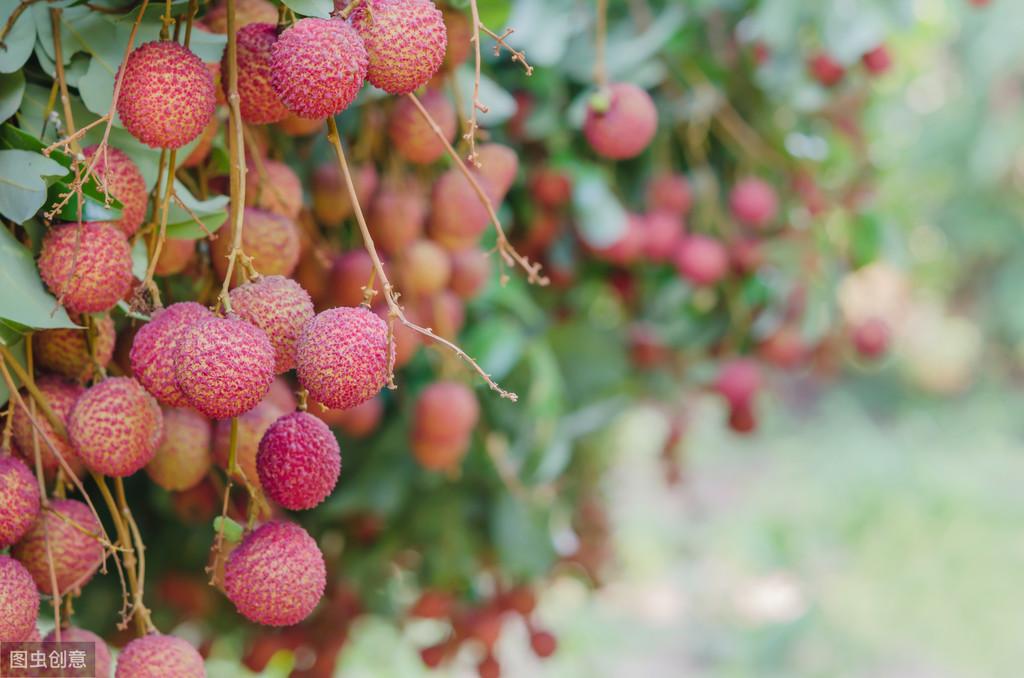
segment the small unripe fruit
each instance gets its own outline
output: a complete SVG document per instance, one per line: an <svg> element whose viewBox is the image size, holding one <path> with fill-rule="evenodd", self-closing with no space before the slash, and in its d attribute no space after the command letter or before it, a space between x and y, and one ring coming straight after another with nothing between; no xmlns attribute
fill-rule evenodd
<svg viewBox="0 0 1024 678"><path fill-rule="evenodd" d="M53 595L47 551L47 538L58 589L62 594L79 589L89 581L97 570L103 558L103 547L94 536L102 533L101 526L85 503L74 500L54 499L50 501L50 510L41 512L29 532L12 549L11 554L28 570L39 591L47 595Z"/></svg>
<svg viewBox="0 0 1024 678"><path fill-rule="evenodd" d="M557 641L554 635L549 632L537 630L531 633L530 640L531 647L536 655L541 658L546 658L552 656L557 649Z"/></svg>
<svg viewBox="0 0 1024 678"><path fill-rule="evenodd" d="M350 105L362 87L367 75L368 57L363 42L351 24L337 19L304 18L298 21L280 35L272 47L271 66L271 82L274 90L288 109L299 116L310 119L321 119L338 114Z"/></svg>
<svg viewBox="0 0 1024 678"><path fill-rule="evenodd" d="M750 404L762 385L761 373L757 363L744 357L730 361L722 366L714 384L714 388L729 404L732 409L740 408Z"/></svg>
<svg viewBox="0 0 1024 678"><path fill-rule="evenodd" d="M730 194L730 208L733 215L737 220L746 225L757 228L764 228L777 218L779 206L775 190L766 182L757 178L748 178L737 183L733 188Z"/></svg>
<svg viewBox="0 0 1024 678"><path fill-rule="evenodd" d="M869 73L876 76L881 75L889 71L892 65L892 59L887 47L883 44L862 55L862 61Z"/></svg>
<svg viewBox="0 0 1024 678"><path fill-rule="evenodd" d="M235 7L235 24L236 30L254 23L264 23L275 24L278 16L277 8L267 0L236 0ZM203 23L211 32L223 34L227 33L227 4L225 0L220 0L207 11L203 18Z"/></svg>
<svg viewBox="0 0 1024 678"><path fill-rule="evenodd" d="M404 95L427 83L440 68L445 56L447 37L443 16L431 0L365 0L352 11L351 21L361 37L368 56L368 67L366 78L371 84L391 94Z"/></svg>
<svg viewBox="0 0 1024 678"><path fill-rule="evenodd" d="M684 236L684 225L681 218L673 213L662 211L647 214L645 220L643 249L646 256L653 261L664 262L672 261Z"/></svg>
<svg viewBox="0 0 1024 678"><path fill-rule="evenodd" d="M416 402L411 437L411 445L414 456L423 467L432 470L441 470L456 467L469 448L471 436L479 417L479 404L472 390L458 382L445 381L433 383L422 391Z"/></svg>
<svg viewBox="0 0 1024 678"><path fill-rule="evenodd" d="M478 296L488 282L491 272L491 264L489 256L484 252L475 248L471 248L452 253L451 258L451 275L449 283L450 289L463 300L469 300Z"/></svg>
<svg viewBox="0 0 1024 678"><path fill-rule="evenodd" d="M211 426L209 421L199 413L191 409L165 408L163 412L164 438L153 458L146 467L147 474L159 486L168 491L183 491L198 485L205 477L212 463L210 450L211 440Z"/></svg>
<svg viewBox="0 0 1024 678"><path fill-rule="evenodd" d="M297 411L279 418L266 432L260 442L256 460L260 483L269 498L281 506L291 510L311 509L322 502L334 490L341 468L340 450L334 435L325 423L308 412Z"/></svg>
<svg viewBox="0 0 1024 678"><path fill-rule="evenodd" d="M176 354L175 373L178 385L191 406L212 419L227 419L241 414L253 408L266 394L274 377L275 355L273 347L265 332L242 319L210 317L197 323L181 336Z"/></svg>
<svg viewBox="0 0 1024 678"><path fill-rule="evenodd" d="M129 642L118 656L115 678L207 678L202 656L187 641L173 636L152 633Z"/></svg>
<svg viewBox="0 0 1024 678"><path fill-rule="evenodd" d="M368 215L368 223L375 243L381 251L390 256L398 256L422 235L427 214L427 202L419 184L411 179L403 179L398 181L385 180L373 202L373 206Z"/></svg>
<svg viewBox="0 0 1024 678"><path fill-rule="evenodd" d="M52 228L44 238L38 265L41 278L66 309L74 313L91 313L109 310L131 290L133 279L130 247L124 235L117 227L98 222L86 222L82 224L64 224Z"/></svg>
<svg viewBox="0 0 1024 678"><path fill-rule="evenodd" d="M91 471L114 477L126 477L141 469L152 460L163 434L162 414L156 401L135 379L124 377L109 378L90 388L78 398L69 418L68 433L77 455Z"/></svg>
<svg viewBox="0 0 1024 678"><path fill-rule="evenodd" d="M390 375L389 355L394 356L394 349L388 345L388 325L370 310L360 306L329 309L315 316L304 326L297 348L297 375L302 386L308 390L310 399L335 409L348 409L374 397L386 384Z"/></svg>
<svg viewBox="0 0 1024 678"><path fill-rule="evenodd" d="M298 338L305 323L314 316L314 308L310 296L298 283L282 276L269 276L243 285L231 291L230 296L233 311L242 319L264 331L275 349L275 373L281 373L293 369L296 362L295 354Z"/></svg>
<svg viewBox="0 0 1024 678"><path fill-rule="evenodd" d="M333 305L342 306L357 306L363 302L364 296L363 287L367 286L373 273L373 261L364 248L342 253L334 257L329 277L329 285L328 298Z"/></svg>
<svg viewBox="0 0 1024 678"><path fill-rule="evenodd" d="M450 279L451 271L451 263L447 252L431 240L420 239L406 248L397 263L401 291L408 299L420 299L434 295L446 287Z"/></svg>
<svg viewBox="0 0 1024 678"><path fill-rule="evenodd" d="M289 111L281 101L271 85L271 48L277 40L277 31L275 23L252 23L241 28L237 33L237 88L239 96L239 108L244 121L251 124L263 124L279 122L289 115ZM220 69L227 73L227 57L225 56Z"/></svg>
<svg viewBox="0 0 1024 678"><path fill-rule="evenodd" d="M33 334L33 354L36 364L40 367L58 373L75 381L83 381L91 378L94 370L94 362L89 350L86 330L63 328L38 331ZM94 317L96 332L94 343L95 362L104 367L108 366L114 354L116 335L113 319L108 315Z"/></svg>
<svg viewBox="0 0 1024 678"><path fill-rule="evenodd" d="M80 471L82 466L81 461L66 438L58 435L40 409L36 407L34 418L42 431L36 433L40 455L44 471L48 474L55 472L60 466L59 460L46 443L44 437L49 440L62 458L76 473ZM67 427L70 414L78 398L84 391L82 387L51 375L44 375L36 379L36 385L45 397L51 408L63 424ZM12 436L19 451L31 469L35 468L33 437L36 430L24 409L18 405L14 410L12 425ZM22 390L22 398L29 407L31 398L26 391Z"/></svg>
<svg viewBox="0 0 1024 678"><path fill-rule="evenodd" d="M822 85L826 87L832 87L839 83L845 75L845 68L839 63L826 53L819 53L811 58L808 65L811 75Z"/></svg>
<svg viewBox="0 0 1024 678"><path fill-rule="evenodd" d="M407 161L417 164L432 164L445 154L446 148L412 101L404 97L396 103L391 115L388 128L389 137L394 148ZM455 138L457 123L457 116L454 106L442 91L435 89L427 89L420 98L421 104L440 128L445 139L450 142Z"/></svg>
<svg viewBox="0 0 1024 678"><path fill-rule="evenodd" d="M866 320L857 325L853 332L853 341L855 348L860 356L867 359L876 359L885 354L888 349L890 340L890 332L888 324L880 318L874 317Z"/></svg>
<svg viewBox="0 0 1024 678"><path fill-rule="evenodd" d="M8 455L0 456L0 549L8 547L18 541L31 527L39 513L40 503L39 487L33 474L22 460Z"/></svg>
<svg viewBox="0 0 1024 678"><path fill-rule="evenodd" d="M689 182L684 175L664 173L657 176L649 183L647 191L647 206L649 210L668 212L682 217L689 212L693 203L693 197Z"/></svg>
<svg viewBox="0 0 1024 678"><path fill-rule="evenodd" d="M646 91L630 83L616 83L609 86L607 94L607 109L598 111L592 104L588 109L583 131L588 142L597 154L608 159L618 160L632 158L643 152L653 139L658 123L658 113L653 101Z"/></svg>
<svg viewBox="0 0 1024 678"><path fill-rule="evenodd" d="M16 560L6 555L0 555L0 609L4 613L0 617L0 642L20 642L28 640L35 630L40 600L32 577L25 567Z"/></svg>
<svg viewBox="0 0 1024 678"><path fill-rule="evenodd" d="M324 163L313 172L312 183L313 212L316 220L325 226L333 228L338 226L354 212L346 183L337 163ZM371 200L378 187L379 179L375 166L370 162L352 169L352 180L359 203L365 214L371 209Z"/></svg>
<svg viewBox="0 0 1024 678"><path fill-rule="evenodd" d="M150 147L174 149L186 145L201 134L213 116L216 104L214 82L210 71L197 55L175 41L155 41L141 45L132 52L121 67L124 71L117 107L117 113L128 132Z"/></svg>
<svg viewBox="0 0 1024 678"><path fill-rule="evenodd" d="M179 343L183 335L200 322L214 316L207 308L195 302L178 302L154 313L149 322L141 326L133 339L130 357L132 373L142 386L161 403L173 407L184 407L188 405L188 399L178 386L175 368Z"/></svg>
<svg viewBox="0 0 1024 678"><path fill-rule="evenodd" d="M429 228L431 237L448 250L455 251L474 246L490 222L490 215L471 184L459 169L449 169L441 175L435 184L432 199L432 210ZM478 176L477 180L489 196L494 194L494 190L483 176Z"/></svg>
<svg viewBox="0 0 1024 678"><path fill-rule="evenodd" d="M295 270L300 254L301 246L298 228L293 220L271 212L252 207L246 207L243 216L242 247L245 253L253 258L253 266L261 275L278 275L289 276ZM225 229L211 245L211 261L221 280L227 274L228 258L233 240L233 229ZM235 283L242 279L241 266L236 261L235 272Z"/></svg>
<svg viewBox="0 0 1024 678"><path fill-rule="evenodd" d="M326 569L323 556L312 537L298 525L282 522L269 522L249 533L229 556L225 568L225 593L242 615L254 622L270 626L290 626L298 623L309 615L322 597L326 584Z"/></svg>
<svg viewBox="0 0 1024 678"><path fill-rule="evenodd" d="M487 180L487 184L494 191L489 196L496 203L503 201L514 182L518 171L518 157L515 151L509 147L498 143L481 144L477 149L479 166L478 173Z"/></svg>
<svg viewBox="0 0 1024 678"><path fill-rule="evenodd" d="M295 220L298 216L303 204L303 197L301 181L294 171L285 163L263 158L259 164L252 161L247 162L245 204Z"/></svg>
<svg viewBox="0 0 1024 678"><path fill-rule="evenodd" d="M114 224L128 237L134 234L145 219L148 201L148 193L144 179L138 167L132 159L118 148L108 146L97 160L93 170L101 185L100 191L105 190L122 204L122 215ZM89 146L83 150L84 157L91 158L95 153L98 146Z"/></svg>
<svg viewBox="0 0 1024 678"><path fill-rule="evenodd" d="M716 284L728 273L729 264L728 253L724 245L719 241L710 237L698 234L685 237L680 244L675 255L675 264L680 276L697 286L708 286Z"/></svg>
<svg viewBox="0 0 1024 678"><path fill-rule="evenodd" d="M259 443L267 429L279 418L291 410L283 410L276 404L265 399L252 409L238 417L238 431L236 445L236 464L247 481L258 488L260 484L256 463ZM215 462L222 468L227 470L230 442L230 421L225 420L215 423L213 443L213 451Z"/></svg>

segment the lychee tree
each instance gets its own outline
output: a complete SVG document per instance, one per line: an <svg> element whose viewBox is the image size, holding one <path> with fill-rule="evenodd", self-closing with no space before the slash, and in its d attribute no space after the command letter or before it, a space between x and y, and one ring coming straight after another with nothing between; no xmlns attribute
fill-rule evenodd
<svg viewBox="0 0 1024 678"><path fill-rule="evenodd" d="M609 555L600 489L606 460L595 443L610 420L630 402L657 400L673 423L665 463L675 477L689 399L704 391L720 394L735 432L753 432L766 368L834 370L837 357L879 360L889 342L885 316L841 317L834 297L839 277L869 264L880 251L881 227L870 198L872 163L858 124L875 82L893 65L884 34L902 21L899 9L875 9L848 41L834 39L841 3L795 9L782 2L700 2L688 13L674 2L501 2L409 0L237 0L83 4L6 0L0 59L0 271L0 395L6 406L0 478L0 604L5 642L34 638L41 595L52 611L53 639L91 637L89 628L122 646L116 675L203 676L202 653L263 669L273 650L314 645L317 661L300 675L331 675L352 619L364 613L446 620L446 635L421 653L435 667L465 648L478 654L480 675L498 675L494 647L507 614L526 619L536 655L551 656L558 642L535 616L536 597L552 577L567 573L597 585ZM190 618L205 638L199 649L170 633Z"/></svg>

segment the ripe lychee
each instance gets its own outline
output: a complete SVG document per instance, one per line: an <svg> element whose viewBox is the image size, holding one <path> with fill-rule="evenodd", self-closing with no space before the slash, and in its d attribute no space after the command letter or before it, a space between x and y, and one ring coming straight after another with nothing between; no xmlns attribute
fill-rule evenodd
<svg viewBox="0 0 1024 678"><path fill-rule="evenodd" d="M38 264L41 278L66 309L74 313L91 313L109 310L131 290L133 279L130 247L124 235L117 227L101 222L86 222L82 224L64 224L52 228L44 238Z"/></svg>
<svg viewBox="0 0 1024 678"><path fill-rule="evenodd" d="M429 227L431 237L440 244L451 251L456 251L475 245L490 222L490 216L485 206L466 177L457 169L449 169L440 176L435 184L432 199L432 210ZM480 176L476 178L488 195L494 195L494 190L486 178Z"/></svg>
<svg viewBox="0 0 1024 678"><path fill-rule="evenodd" d="M309 295L296 281L280 276L269 276L240 286L231 291L230 296L233 311L242 319L254 325L266 333L275 350L275 373L281 373L295 368L295 347L304 324L315 315L313 304Z"/></svg>
<svg viewBox="0 0 1024 678"><path fill-rule="evenodd" d="M162 414L156 401L135 379L124 377L109 378L90 388L78 398L69 418L68 432L76 454L91 471L115 477L129 476L148 464L155 454L162 438L163 426Z"/></svg>
<svg viewBox="0 0 1024 678"><path fill-rule="evenodd" d="M38 515L40 504L40 492L36 479L24 462L12 456L4 455L0 457L0 548L6 548L19 540L30 528Z"/></svg>
<svg viewBox="0 0 1024 678"><path fill-rule="evenodd" d="M86 330L61 328L50 330L42 330L33 334L33 354L36 364L40 367L60 374L76 381L83 381L91 378L94 370L93 358L90 354ZM114 353L116 334L113 320L108 314L92 318L96 326L95 347L95 362L103 367L107 367Z"/></svg>
<svg viewBox="0 0 1024 678"><path fill-rule="evenodd" d="M372 259L364 249L358 249L339 254L333 258L329 280L328 297L332 304L339 306L357 306L362 303L364 296L363 288L369 284L373 271Z"/></svg>
<svg viewBox="0 0 1024 678"><path fill-rule="evenodd" d="M485 287L490 277L491 271L491 262L489 256L484 252L476 248L470 248L451 253L451 275L449 283L450 289L463 300L469 300L475 298Z"/></svg>
<svg viewBox="0 0 1024 678"><path fill-rule="evenodd" d="M207 308L195 302L178 302L155 312L148 323L142 325L134 336L130 356L132 373L142 386L161 403L173 407L185 407L189 402L178 385L175 370L179 342L184 334L201 321L214 316Z"/></svg>
<svg viewBox="0 0 1024 678"><path fill-rule="evenodd" d="M308 411L325 422L328 426L338 429L347 436L353 438L363 438L369 435L376 429L380 422L383 414L383 403L381 397L375 397L357 406L346 410L324 409L315 403Z"/></svg>
<svg viewBox="0 0 1024 678"><path fill-rule="evenodd" d="M94 675L98 678L110 678L113 663L109 648L104 640L90 631L73 626L61 629L60 634L60 643L87 643L93 645L92 655L94 659ZM41 641L45 643L58 643L56 630L51 630ZM59 672L51 675L67 675Z"/></svg>
<svg viewBox="0 0 1024 678"><path fill-rule="evenodd" d="M269 498L281 506L291 510L311 509L322 502L333 491L339 475L341 464L340 450L334 435L324 422L307 412L296 411L282 417L273 423L260 441L256 461L260 483Z"/></svg>
<svg viewBox="0 0 1024 678"><path fill-rule="evenodd" d="M370 310L361 306L333 308L322 312L306 323L299 340L297 350L297 375L302 386L307 389L312 400L335 409L346 409L360 404L376 395L388 381L390 370L389 357L394 355L393 347L388 347L388 325Z"/></svg>
<svg viewBox="0 0 1024 678"><path fill-rule="evenodd" d="M251 124L263 124L279 122L289 115L289 111L282 102L271 85L271 48L277 40L277 31L275 23L250 23L237 31L237 86L240 112L244 121ZM226 55L221 67L222 72L227 72Z"/></svg>
<svg viewBox="0 0 1024 678"><path fill-rule="evenodd" d="M439 69L444 61L447 42L447 34L442 14L431 0L363 0L352 13L351 21L362 39L369 61L366 79L375 86L391 94L402 95L413 91L428 82Z"/></svg>
<svg viewBox="0 0 1024 678"><path fill-rule="evenodd" d="M97 538L102 532L100 524L87 505L77 500L51 499L48 510L40 513L29 532L12 549L11 554L29 571L39 591L47 595L53 595L47 551L47 538L58 590L63 593L79 589L87 583L97 570L103 558L103 547Z"/></svg>
<svg viewBox="0 0 1024 678"><path fill-rule="evenodd" d="M211 426L209 421L196 411L184 408L163 408L164 437L155 455L145 468L147 474L159 486L168 491L181 491L189 489L201 482L208 472L212 462L210 449L211 437Z"/></svg>
<svg viewBox="0 0 1024 678"><path fill-rule="evenodd" d="M368 223L374 242L382 252L390 256L397 256L420 237L423 231L428 209L426 198L419 183L409 178L394 180L384 180L369 212Z"/></svg>
<svg viewBox="0 0 1024 678"><path fill-rule="evenodd" d="M473 391L462 383L449 381L434 382L422 391L416 401L411 437L411 446L415 458L425 469L442 470L457 466L469 448L471 436L479 417L479 404Z"/></svg>
<svg viewBox="0 0 1024 678"><path fill-rule="evenodd" d="M858 324L853 331L853 340L854 346L860 356L866 359L876 359L884 355L888 349L890 341L890 330L888 325L882 318L871 317Z"/></svg>
<svg viewBox="0 0 1024 678"><path fill-rule="evenodd" d="M278 10L269 0L235 0L235 24L236 30L254 23L264 23L275 24L278 16ZM220 0L209 9L203 17L203 23L211 32L223 34L227 33L227 4L224 0Z"/></svg>
<svg viewBox="0 0 1024 678"><path fill-rule="evenodd" d="M152 633L129 642L118 656L115 678L207 678L203 658L190 643L180 638L156 633Z"/></svg>
<svg viewBox="0 0 1024 678"><path fill-rule="evenodd" d="M323 557L314 539L297 524L275 521L264 524L246 536L235 550L228 557L225 569L225 593L242 615L257 623L272 626L288 626L296 624L308 616L322 597L326 583L326 569Z"/></svg>
<svg viewBox="0 0 1024 678"><path fill-rule="evenodd" d="M141 45L132 52L122 66L124 74L117 105L117 112L126 129L136 138L151 147L175 149L187 144L200 135L214 114L216 101L213 78L208 68L197 55L179 43L171 41L155 41Z"/></svg>
<svg viewBox="0 0 1024 678"><path fill-rule="evenodd" d="M394 149L409 162L417 164L429 164L438 160L446 151L444 144L435 133L430 125L423 117L413 102L406 98L402 98L396 103L391 115L388 127L388 134ZM456 137L457 117L454 106L442 91L432 88L426 90L420 98L421 104L438 125L445 139L450 142Z"/></svg>
<svg viewBox="0 0 1024 678"><path fill-rule="evenodd" d="M274 377L275 355L273 346L264 331L237 317L222 318L212 317L199 321L181 336L176 353L175 372L178 385L190 404L201 413L213 419L227 419L241 414L253 408L266 394Z"/></svg>
<svg viewBox="0 0 1024 678"><path fill-rule="evenodd" d="M292 386L284 377L278 376L273 381L264 400L280 409L282 413L287 413L297 409L297 399Z"/></svg>
<svg viewBox="0 0 1024 678"><path fill-rule="evenodd" d="M738 182L731 191L729 199L731 212L736 219L745 225L757 228L767 227L777 217L779 208L778 199L775 191L770 184L758 178L748 178Z"/></svg>
<svg viewBox="0 0 1024 678"><path fill-rule="evenodd" d="M479 167L478 173L486 179L489 186L493 191L489 197L496 203L502 202L516 179L518 168L518 156L514 150L502 144L494 143L487 143L477 147Z"/></svg>
<svg viewBox="0 0 1024 678"><path fill-rule="evenodd" d="M726 363L722 366L714 383L714 388L727 402L734 409L750 405L762 385L762 380L760 368L756 362L747 358L737 358Z"/></svg>
<svg viewBox="0 0 1024 678"><path fill-rule="evenodd" d="M44 436L50 441L67 464L77 473L81 470L81 462L68 440L56 433L40 409L36 407L34 417L42 432L36 433L43 469L48 474L55 472L61 464L44 440ZM51 409L66 427L72 410L77 399L85 391L82 387L52 375L44 375L37 378L36 385L45 397ZM35 430L28 415L22 407L18 406L14 410L12 425L12 436L19 452L31 469L35 469L33 435ZM31 408L30 397L23 389L21 398Z"/></svg>
<svg viewBox="0 0 1024 678"><path fill-rule="evenodd" d="M691 188L689 182L685 176L681 174L662 173L652 179L648 185L647 194L647 208L652 211L662 211L684 217L692 207L693 199Z"/></svg>
<svg viewBox="0 0 1024 678"><path fill-rule="evenodd" d="M728 273L729 263L728 252L722 242L704 235L697 234L686 236L679 245L675 257L675 264L680 276L697 286L708 286L713 285L719 281Z"/></svg>
<svg viewBox="0 0 1024 678"><path fill-rule="evenodd" d="M258 488L260 483L256 465L256 459L259 443L267 429L279 418L291 410L283 410L276 404L265 399L252 409L238 417L238 429L236 445L236 464L247 481ZM230 445L230 422L226 420L217 422L214 429L213 446L214 461L222 468L227 470Z"/></svg>
<svg viewBox="0 0 1024 678"><path fill-rule="evenodd" d="M607 93L600 93L598 97L608 97L595 106L593 101L588 108L583 130L586 139L597 154L608 159L618 160L632 158L643 152L653 139L658 123L658 113L653 101L646 91L630 83L616 83L609 86Z"/></svg>
<svg viewBox="0 0 1024 678"><path fill-rule="evenodd" d="M303 197L301 181L294 171L287 164L266 158L262 158L259 164L251 160L247 162L245 202L247 206L255 207L293 219L297 218L303 204Z"/></svg>
<svg viewBox="0 0 1024 678"><path fill-rule="evenodd" d="M27 640L35 630L40 600L32 576L24 566L16 560L6 555L0 555L0 609L3 613L0 617L0 642L21 642Z"/></svg>
<svg viewBox="0 0 1024 678"><path fill-rule="evenodd" d="M808 355L809 350L803 338L800 328L792 324L784 324L757 345L757 356L765 361L783 368L792 369L804 362Z"/></svg>
<svg viewBox="0 0 1024 678"><path fill-rule="evenodd" d="M320 165L314 172L312 179L312 189L313 211L318 222L328 227L337 227L354 212L346 183L337 163L331 162ZM379 183L377 171L372 163L366 163L352 169L352 180L358 200L364 214L368 214L371 208L371 201Z"/></svg>
<svg viewBox="0 0 1024 678"><path fill-rule="evenodd" d="M876 76L886 73L892 67L892 58L886 46L882 44L866 53L862 57L862 61L869 73Z"/></svg>
<svg viewBox="0 0 1024 678"><path fill-rule="evenodd" d="M559 209L570 200L572 192L572 184L570 178L562 171L549 167L542 167L534 173L530 180L530 188L532 196L540 205L549 209Z"/></svg>
<svg viewBox="0 0 1024 678"><path fill-rule="evenodd" d="M195 240L166 238L153 273L159 276L168 276L178 274L187 268L194 258L196 250Z"/></svg>
<svg viewBox="0 0 1024 678"><path fill-rule="evenodd" d="M653 261L664 262L672 261L684 236L684 225L682 220L677 214L664 211L656 211L646 215L645 221L643 250L646 256Z"/></svg>
<svg viewBox="0 0 1024 678"><path fill-rule="evenodd" d="M298 228L294 221L286 217L253 207L246 207L243 216L242 248L247 255L253 257L253 266L261 275L290 275L297 265L301 248ZM233 240L233 229L225 228L211 246L211 259L218 276L222 279L227 274L228 258ZM236 283L242 279L242 270L236 261Z"/></svg>
<svg viewBox="0 0 1024 678"><path fill-rule="evenodd" d="M402 293L408 298L413 300L429 297L439 292L447 286L451 273L451 265L448 253L433 241L426 239L421 239L408 246L399 258L396 265Z"/></svg>
<svg viewBox="0 0 1024 678"><path fill-rule="evenodd" d="M818 53L811 58L808 65L812 77L825 87L832 87L839 83L845 75L845 68L838 62L829 55L825 53Z"/></svg>
<svg viewBox="0 0 1024 678"><path fill-rule="evenodd" d="M368 57L364 44L357 31L348 22L337 19L303 18L282 33L272 47L271 66L271 84L285 106L294 113L304 118L321 119L338 114L350 105L362 87L367 75Z"/></svg>
<svg viewBox="0 0 1024 678"><path fill-rule="evenodd" d="M128 237L132 236L140 227L146 216L148 200L148 193L144 179L138 167L130 157L118 148L107 146L94 166L93 171L103 189L122 204L121 217L114 224ZM91 159L98 147L94 145L83 149L84 156Z"/></svg>

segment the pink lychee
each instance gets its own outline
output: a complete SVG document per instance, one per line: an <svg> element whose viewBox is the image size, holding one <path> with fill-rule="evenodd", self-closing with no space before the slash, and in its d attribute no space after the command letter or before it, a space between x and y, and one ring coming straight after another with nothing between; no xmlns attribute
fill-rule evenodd
<svg viewBox="0 0 1024 678"><path fill-rule="evenodd" d="M37 331L33 335L33 355L37 365L42 368L56 372L75 381L83 381L91 378L94 370L94 360L89 348L86 331L82 329L59 328L57 329ZM94 316L96 332L94 343L95 362L104 368L108 365L114 353L116 335L114 323L110 315Z"/></svg>
<svg viewBox="0 0 1024 678"><path fill-rule="evenodd" d="M40 275L50 291L58 298L66 309L75 313L91 313L109 310L130 291L133 279L130 247L123 233L115 226L100 222L86 222L82 224L64 224L52 228L44 238L38 264Z"/></svg>
<svg viewBox="0 0 1024 678"><path fill-rule="evenodd" d="M0 609L4 613L0 617L0 642L21 642L27 640L35 630L40 600L32 576L24 566L16 560L6 555L0 555Z"/></svg>
<svg viewBox="0 0 1024 678"><path fill-rule="evenodd" d="M0 456L0 548L6 548L19 540L30 528L38 515L40 506L40 497L39 486L33 474L23 461L11 455Z"/></svg>
<svg viewBox="0 0 1024 678"><path fill-rule="evenodd" d="M195 302L178 302L155 312L148 323L142 325L134 337L129 356L133 374L142 386L161 403L173 407L186 407L189 401L178 386L175 368L178 345L183 335L201 321L213 317L212 313L205 307Z"/></svg>
<svg viewBox="0 0 1024 678"><path fill-rule="evenodd" d="M275 23L251 23L237 31L237 64L239 104L241 115L244 121L251 124L265 124L278 122L289 116L289 111L281 101L271 85L271 55L272 47L278 39ZM221 67L222 72L227 72L226 55Z"/></svg>
<svg viewBox="0 0 1024 678"><path fill-rule="evenodd" d="M729 199L731 212L736 219L746 225L757 228L767 227L777 216L779 207L778 198L775 191L769 183L757 178L748 178L738 182L731 191Z"/></svg>
<svg viewBox="0 0 1024 678"><path fill-rule="evenodd" d="M146 215L149 197L145 181L138 167L130 157L118 148L108 146L94 165L93 171L101 185L101 190L105 190L122 204L122 215L114 224L128 237L132 236L142 224ZM84 156L91 159L98 147L94 145L83 149Z"/></svg>
<svg viewBox="0 0 1024 678"><path fill-rule="evenodd" d="M118 656L115 678L207 678L203 658L190 643L184 640L173 636L152 633L129 642Z"/></svg>
<svg viewBox="0 0 1024 678"><path fill-rule="evenodd" d="M447 34L442 14L431 0L363 0L352 13L351 21L362 39L369 60L366 78L373 85L391 94L400 95L410 93L428 82L439 69L445 57Z"/></svg>
<svg viewBox="0 0 1024 678"><path fill-rule="evenodd" d="M596 107L592 104L588 109L583 131L587 140L598 155L615 160L632 158L644 151L653 139L658 123L658 113L653 101L646 91L630 83L616 83L608 86L606 106Z"/></svg>
<svg viewBox="0 0 1024 678"><path fill-rule="evenodd" d="M240 318L254 325L266 333L275 350L275 373L281 373L295 368L295 347L304 324L315 315L313 303L308 293L296 281L280 276L270 276L236 287L230 294L232 309Z"/></svg>
<svg viewBox="0 0 1024 678"><path fill-rule="evenodd" d="M697 286L708 286L713 285L719 281L728 273L729 265L728 251L720 241L705 235L696 234L685 237L679 245L675 255L675 264L680 276Z"/></svg>
<svg viewBox="0 0 1024 678"><path fill-rule="evenodd" d="M115 477L129 476L144 467L153 458L162 439L163 431L162 414L156 401L135 379L126 377L111 377L90 388L78 398L69 418L68 432L76 454L91 471Z"/></svg>
<svg viewBox="0 0 1024 678"><path fill-rule="evenodd" d="M63 593L79 589L89 581L97 570L103 558L103 547L97 537L103 532L95 516L85 504L77 500L61 499L51 499L48 511L41 511L29 532L12 549L11 554L29 571L39 591L47 595L53 594L47 550L47 538L58 590Z"/></svg>
<svg viewBox="0 0 1024 678"><path fill-rule="evenodd" d="M94 669L94 675L98 678L110 678L113 663L109 648L104 640L90 631L73 626L60 630L60 643L84 643L93 645ZM45 643L57 643L57 632L52 630L41 641ZM52 675L67 675L62 673Z"/></svg>
<svg viewBox="0 0 1024 678"><path fill-rule="evenodd" d="M322 502L333 490L339 476L341 463L340 450L334 435L323 421L306 412L296 411L280 418L271 425L260 442L256 462L261 485L268 496L279 505L291 510L310 509Z"/></svg>
<svg viewBox="0 0 1024 678"><path fill-rule="evenodd" d="M163 408L164 437L154 456L145 468L147 474L159 486L168 491L182 491L192 488L204 479L212 464L210 448L212 435L210 421L194 410L183 408Z"/></svg>
<svg viewBox="0 0 1024 678"><path fill-rule="evenodd" d="M663 173L652 179L648 185L647 192L647 206L649 210L668 212L680 216L685 216L691 208L693 203L692 191L686 176L679 174Z"/></svg>
<svg viewBox="0 0 1024 678"><path fill-rule="evenodd" d="M44 439L48 439L59 454L76 474L81 470L82 462L74 451L68 439L57 434L47 418L37 406L33 417L41 430L37 432L28 415L22 407L17 406L14 411L12 425L12 436L19 452L31 468L35 469L35 462L33 436L36 436L43 468L48 474L56 471L60 466L59 460ZM36 379L36 387L44 396L56 416L66 427L72 410L78 398L84 391L82 387L52 375L43 375ZM23 389L21 398L27 406L31 407L29 394Z"/></svg>
<svg viewBox="0 0 1024 678"><path fill-rule="evenodd" d="M429 164L438 160L447 151L444 144L421 114L415 104L407 98L402 98L396 104L392 112L388 127L389 137L397 153L410 162L418 164ZM430 116L438 125L444 138L450 142L455 138L457 123L457 116L454 106L442 91L435 89L427 89L420 98L421 103Z"/></svg>

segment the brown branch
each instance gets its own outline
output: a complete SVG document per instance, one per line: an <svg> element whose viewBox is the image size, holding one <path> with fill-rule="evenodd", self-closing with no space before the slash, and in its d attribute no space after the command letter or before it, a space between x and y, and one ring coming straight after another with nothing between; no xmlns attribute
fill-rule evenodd
<svg viewBox="0 0 1024 678"><path fill-rule="evenodd" d="M494 49L494 54L496 57L500 55L503 48L509 51L512 61L520 63L524 68L526 76L532 76L533 72L533 68L526 60L525 52L515 49L508 44L506 40L515 30L507 27L501 35L496 34L485 25L481 23L479 28L496 42Z"/></svg>
<svg viewBox="0 0 1024 678"><path fill-rule="evenodd" d="M595 46L594 81L599 90L606 90L609 85L606 64L607 14L607 0L597 0L595 35Z"/></svg>

